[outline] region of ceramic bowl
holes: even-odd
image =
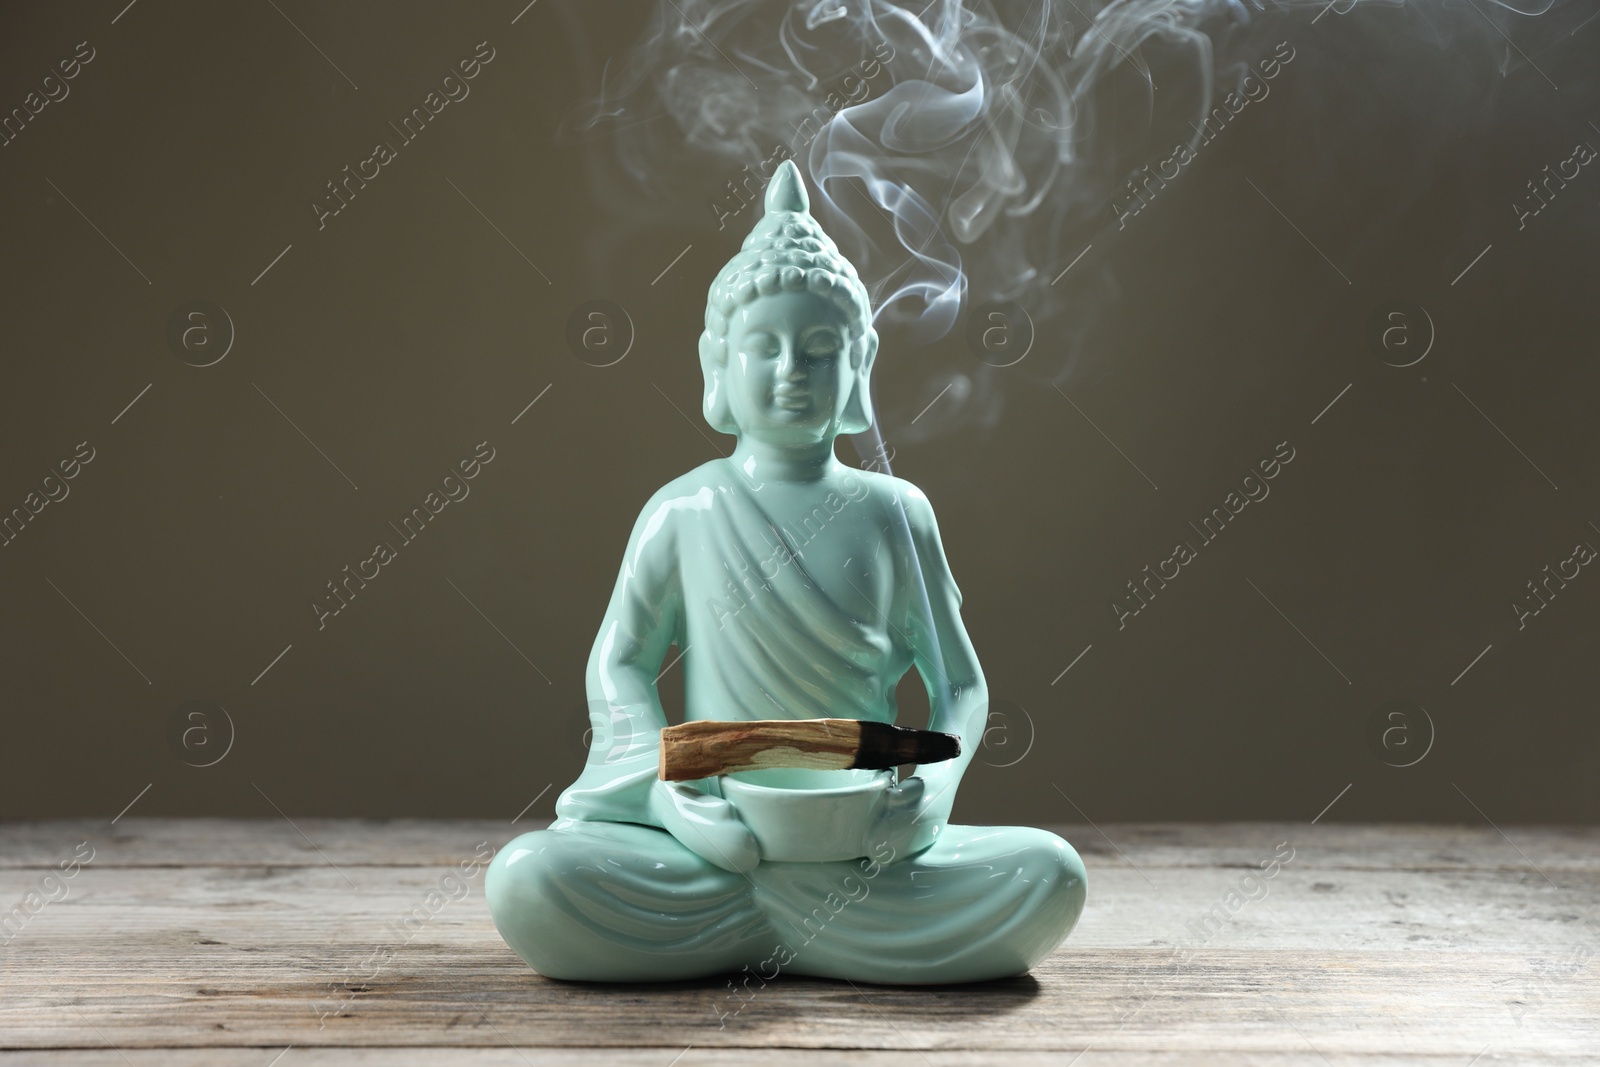
[[[727,774],[720,779],[722,796],[730,802],[758,842],[764,860],[806,862],[849,860],[865,855],[865,841],[888,788],[894,783],[893,770],[820,770],[775,768]]]

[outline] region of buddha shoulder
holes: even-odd
[[[913,529],[920,533],[927,532],[934,527],[933,509],[928,497],[918,486],[905,479],[875,471],[852,471],[845,475],[846,482],[855,481],[861,488],[848,487],[851,493],[891,513],[902,508]]]
[[[709,461],[678,476],[665,484],[652,495],[641,510],[639,518],[640,525],[661,525],[671,522],[673,516],[689,511],[702,510],[707,506],[716,492],[734,487],[735,475],[722,459]]]

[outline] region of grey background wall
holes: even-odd
[[[112,3],[8,6],[0,15],[0,108],[12,109],[85,40],[94,57],[0,151],[4,270],[0,509],[38,507],[0,549],[1,817],[138,814],[546,815],[583,760],[585,661],[634,515],[656,486],[732,445],[701,425],[695,344],[708,280],[743,236],[598,176],[606,134],[570,120],[647,22],[643,4]],[[1299,54],[1273,90],[1124,229],[1109,228],[1062,285],[1081,303],[1039,326],[1034,351],[1014,368],[984,366],[958,329],[930,346],[886,334],[876,392],[896,472],[922,485],[936,506],[996,710],[956,812],[967,821],[1313,818],[1380,820],[1592,821],[1600,814],[1599,579],[1583,563],[1536,615],[1527,584],[1599,540],[1594,326],[1600,169],[1588,165],[1521,228],[1510,205],[1579,142],[1600,146],[1592,3],[1523,20],[1497,8],[1473,50],[1446,48],[1387,10],[1279,15]],[[318,200],[482,41],[493,56],[455,101],[319,229]],[[591,299],[624,307],[636,337],[625,360],[598,368],[568,347],[568,317]],[[1294,457],[1211,544],[1190,530],[1284,441]],[[390,530],[484,442],[492,458],[411,544]],[[398,557],[323,626],[311,604],[385,539]],[[1138,614],[1120,618],[1110,604],[1185,539],[1199,550]],[[1411,349],[1373,343],[1374,319],[1399,308]],[[185,347],[168,336],[174,315],[201,328]],[[711,199],[728,174],[687,175]],[[1490,20],[1465,7],[1435,9],[1439,20]],[[1091,241],[1062,243],[1058,270]]]

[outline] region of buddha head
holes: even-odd
[[[785,159],[770,179],[765,195],[765,211],[738,252],[719,273],[710,288],[699,352],[704,379],[703,416],[719,432],[749,436],[773,446],[804,446],[867,430],[872,424],[870,374],[878,344],[867,293],[856,272],[809,212],[808,196],[796,163]]]

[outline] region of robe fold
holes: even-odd
[[[637,537],[610,605],[619,632],[644,645],[650,633],[662,648],[675,644],[682,650],[687,719],[751,719],[844,717],[893,722],[894,690],[911,659],[893,638],[907,629],[902,622],[863,610],[864,619],[841,607],[811,575],[800,538],[769,517],[745,478],[723,459],[700,468],[696,489],[672,500],[658,526]],[[591,715],[608,714],[611,721],[593,723],[595,733],[610,743],[594,746],[581,776],[558,800],[557,813],[567,818],[647,823],[647,796],[658,769],[659,704],[650,702],[596,706]],[[860,541],[863,554],[880,550],[885,535],[874,525],[871,538]],[[842,522],[816,536],[842,537],[854,535]],[[605,689],[591,665],[590,697]],[[865,501],[846,501],[845,507],[867,508]],[[674,608],[663,618],[662,604]]]
[[[809,573],[803,550],[789,543],[794,533],[782,530],[735,475],[712,495],[709,508],[685,516],[680,543],[692,539],[697,546],[682,559],[686,643],[698,653],[686,661],[687,688],[699,704],[688,709],[688,718],[748,719],[842,717],[884,719],[893,709],[888,697],[897,681],[881,669],[891,658],[891,643],[880,620],[861,620],[841,608]],[[749,707],[751,692],[761,692],[766,702]]]

